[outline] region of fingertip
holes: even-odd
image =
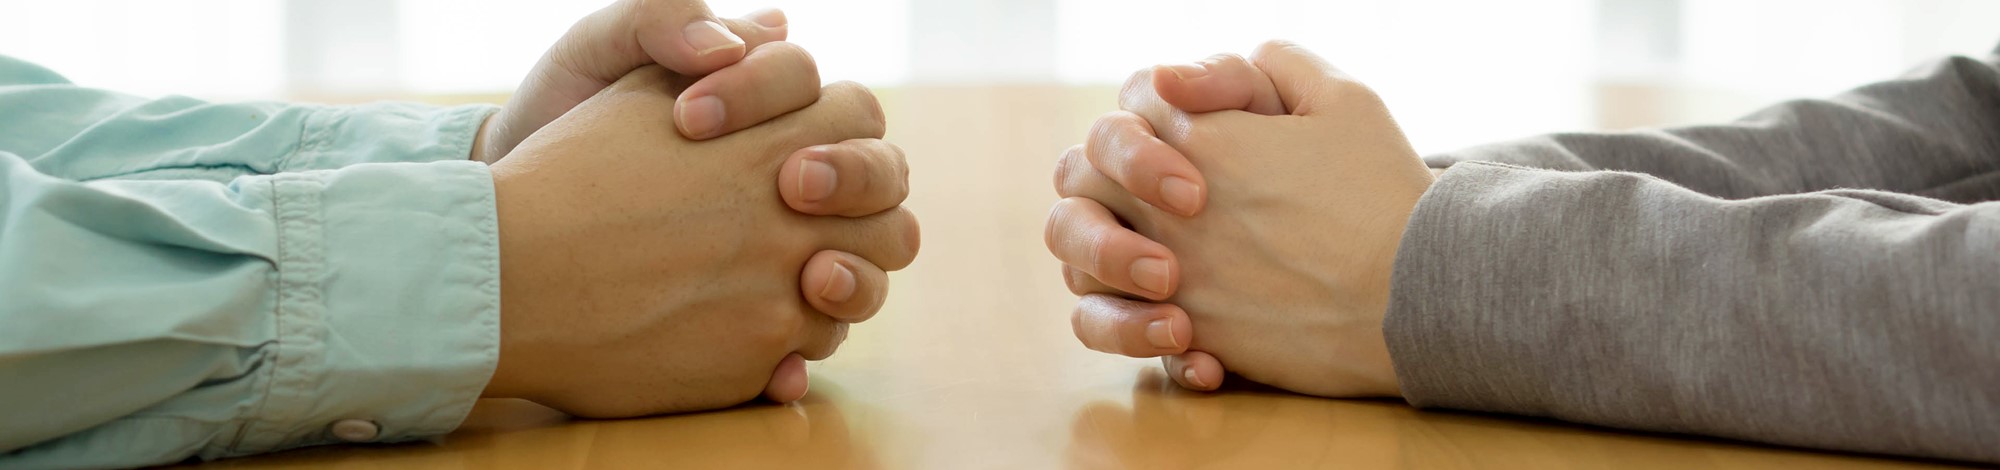
[[[1206,69],[1194,64],[1154,65],[1151,79],[1156,94],[1171,106],[1189,112],[1201,112],[1210,105],[1204,103],[1196,93],[1192,93],[1190,79],[1206,76]]]
[[[759,39],[764,42],[783,41],[787,39],[789,27],[789,19],[782,9],[776,8],[765,8],[746,15],[743,18],[761,27],[764,34]]]
[[[855,323],[866,321],[879,311],[886,294],[888,279],[885,271],[856,255],[835,250],[826,250],[818,253],[808,260],[802,271],[801,293],[814,309],[842,323]]]
[[[1071,319],[1073,333],[1087,348],[1102,352],[1139,358],[1168,356],[1184,353],[1193,342],[1194,332],[1190,319],[1175,305],[1131,300],[1108,294],[1090,293],[1080,299]]]
[[[856,139],[839,143],[808,147],[795,152],[781,166],[778,181],[781,198],[795,211],[810,215],[865,217],[895,209],[906,201],[909,193],[908,164],[900,148],[879,139]]]
[[[1159,200],[1148,202],[1185,217],[1192,217],[1198,215],[1205,207],[1205,200],[1206,190],[1195,179],[1172,175],[1161,178],[1158,196]]]
[[[692,140],[704,140],[714,137],[722,132],[727,124],[727,113],[725,105],[719,97],[712,95],[699,95],[688,93],[682,95],[677,101],[675,113],[675,125],[682,135]]]
[[[747,52],[747,42],[740,36],[718,21],[710,19],[696,19],[682,28],[682,41],[693,53],[692,57],[705,61],[724,60],[731,57],[739,59]]]
[[[658,17],[645,22],[638,30],[640,45],[652,60],[668,69],[686,76],[704,76],[740,61],[747,55],[747,43],[720,20],[709,16],[705,11],[695,15],[680,13]]]
[[[1184,367],[1181,372],[1181,376],[1184,382],[1191,388],[1198,390],[1210,390],[1213,388],[1202,377],[1194,367]]]
[[[781,8],[769,7],[754,11],[743,16],[743,18],[766,28],[782,28],[788,25],[788,18]]]
[[[1172,312],[1166,319],[1171,328],[1170,332],[1173,343],[1172,349],[1177,353],[1184,353],[1192,343],[1194,334],[1191,321],[1184,312],[1177,307],[1173,305]]]
[[[793,352],[779,362],[765,391],[764,396],[769,400],[780,403],[789,403],[803,398],[809,389],[809,380],[805,359],[799,354]]]
[[[1191,350],[1178,355],[1166,357],[1162,365],[1175,382],[1188,389],[1200,391],[1213,391],[1221,386],[1225,376],[1224,369],[1218,360],[1206,352]]]
[[[1205,205],[1205,181],[1189,157],[1154,133],[1153,123],[1131,112],[1116,111],[1099,118],[1093,125],[1085,147],[1078,151],[1096,173],[1112,180],[1125,192],[1156,208],[1184,217],[1197,215]],[[1056,178],[1059,196],[1084,194],[1084,188],[1072,186],[1091,182],[1086,178],[1076,178],[1069,174],[1083,169],[1069,167],[1072,157],[1067,153]]]
[[[1141,254],[1129,264],[1129,278],[1135,286],[1143,290],[1142,294],[1151,294],[1158,297],[1154,300],[1164,299],[1171,296],[1174,290],[1177,271],[1170,256],[1161,256],[1157,254]]]
[[[1157,301],[1172,297],[1177,287],[1179,272],[1175,255],[1171,249],[1128,228],[1121,226],[1110,210],[1094,200],[1081,197],[1061,199],[1051,211],[1044,233],[1045,243],[1056,257],[1065,264],[1082,270],[1105,284],[1130,294]]]
[[[820,80],[815,60],[803,48],[790,43],[772,41],[741,57],[717,59],[711,73],[683,73],[697,78],[682,91],[676,101],[675,120],[683,135],[694,140],[710,139],[742,130],[810,106],[820,98]]]
[[[729,29],[744,40],[748,49],[754,49],[763,44],[787,40],[788,33],[788,19],[782,10],[775,8],[767,8],[749,13],[737,18],[729,18],[721,20]]]
[[[1144,328],[1144,335],[1147,341],[1153,348],[1170,353],[1178,353],[1184,351],[1189,338],[1188,326],[1184,322],[1172,317],[1151,320]]]
[[[1160,94],[1164,97],[1170,93],[1178,90],[1183,80],[1179,73],[1171,68],[1171,65],[1154,65],[1151,72],[1151,80],[1156,92]]]
[[[788,181],[781,181],[782,189],[790,191],[785,195],[792,208],[801,212],[824,215],[825,210],[821,206],[834,195],[839,186],[839,172],[830,162],[831,152],[828,146],[814,146],[795,152],[794,159],[783,174]]]
[[[1166,65],[1155,67],[1155,91],[1164,102],[1187,113],[1201,113],[1231,110],[1237,110],[1266,115],[1285,115],[1285,108],[1266,73],[1249,59],[1237,54],[1218,54],[1192,64]]]
[[[827,264],[822,286],[818,291],[817,297],[824,301],[837,304],[845,302],[852,297],[857,286],[857,279],[852,269],[847,267],[836,260]]]

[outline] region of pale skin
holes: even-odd
[[[1063,262],[1069,287],[1082,298],[1071,320],[1078,338],[1092,349],[1137,357],[1163,357],[1168,374],[1188,389],[1211,390],[1222,384],[1225,370],[1251,380],[1306,394],[1333,397],[1401,396],[1381,328],[1389,297],[1389,276],[1408,217],[1435,177],[1416,156],[1376,93],[1297,45],[1274,41],[1261,46],[1251,58],[1223,54],[1196,64],[1157,67],[1135,75],[1121,95],[1121,109],[1098,120],[1085,144],[1070,149],[1058,164],[1055,186],[1063,198],[1052,211],[1045,235],[1052,253]]]
[[[616,417],[720,408],[762,396],[785,403],[807,393],[805,361],[830,355],[849,325],[872,317],[886,296],[886,273],[909,264],[918,244],[915,219],[899,206],[908,193],[907,170],[900,148],[882,141],[881,113],[869,92],[849,82],[821,88],[816,66],[806,51],[784,41],[787,23],[782,12],[767,9],[739,19],[715,18],[700,0],[623,0],[582,19],[544,55],[507,104],[483,125],[468,158],[492,164],[501,230],[502,281],[501,358],[484,396],[527,398],[581,416]]]

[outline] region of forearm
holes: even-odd
[[[1405,395],[1413,404],[1543,416],[1615,427],[1700,434],[1817,448],[2000,462],[1999,396],[2000,338],[2000,252],[2000,204],[1960,206],[1929,199],[1864,191],[1839,191],[1738,201],[1716,200],[1643,175],[1606,172],[1569,173],[1470,163],[1445,174],[1420,203],[1399,252],[1385,332]]]
[[[1565,171],[1615,170],[1649,174],[1713,197],[1738,198],[1849,188],[1874,189],[1921,195],[1961,203],[2000,199],[2000,99],[2000,68],[1991,57],[1981,60],[1962,58],[1946,59],[1918,68],[1898,79],[1868,85],[1831,98],[1792,101],[1772,106],[1732,123],[1623,132],[1553,134],[1433,155],[1425,160],[1435,168],[1466,161],[1486,161]]]

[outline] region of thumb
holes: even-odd
[[[552,53],[569,54],[562,62],[582,76],[608,82],[642,65],[656,63],[682,75],[701,76],[741,60],[749,48],[744,38],[715,16],[702,0],[624,0],[605,7],[581,21],[566,33]]]
[[[1162,100],[1188,113],[1202,113],[1226,110],[1240,110],[1263,115],[1281,115],[1287,113],[1269,77],[1243,56],[1235,54],[1219,54],[1194,63],[1156,66],[1153,70],[1152,79],[1155,90]]]
[[[1267,73],[1284,107],[1294,115],[1305,116],[1316,115],[1320,109],[1340,100],[1361,98],[1374,99],[1375,94],[1364,85],[1302,46],[1289,41],[1275,40],[1260,45],[1251,58],[1256,67]]]
[[[624,15],[631,20],[631,28],[621,32],[628,41],[636,41],[649,60],[681,74],[691,76],[702,76],[741,60],[756,41],[763,42],[783,38],[785,15],[773,9],[761,10],[746,20],[727,20],[716,17],[702,0],[662,0],[640,1],[628,1],[631,11]]]
[[[579,21],[551,49],[547,59],[575,76],[601,83],[608,83],[641,66],[655,63],[684,76],[697,77],[705,75],[742,60],[750,49],[764,43],[785,40],[789,24],[783,12],[775,9],[760,10],[738,19],[717,18],[702,0],[625,0],[606,7]]]

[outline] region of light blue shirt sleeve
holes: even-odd
[[[439,436],[457,427],[489,380],[498,355],[499,253],[492,181],[486,165],[466,160],[472,140],[492,106],[439,107],[405,104],[322,106],[273,103],[213,104],[182,97],[146,99],[74,86],[48,70],[0,55],[0,468],[81,468],[175,463],[191,456],[211,459],[337,442],[335,422],[373,443]]]

